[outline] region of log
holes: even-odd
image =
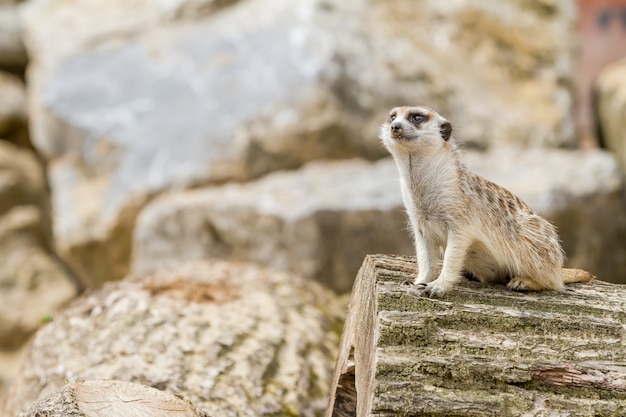
[[[372,416],[626,416],[626,287],[597,280],[590,284],[569,284],[563,292],[516,293],[507,291],[504,286],[496,286],[465,280],[440,300],[423,297],[419,289],[401,284],[414,276],[416,268],[414,257],[371,255],[366,258],[356,278],[336,365],[326,417]]]
[[[139,384],[122,381],[112,381],[101,380],[97,381],[84,381],[66,385],[33,404],[19,414],[19,417],[38,417],[42,416],[51,417],[75,416],[88,417],[117,417],[121,416],[146,417],[209,417],[209,415],[193,406],[190,402],[168,393]]]

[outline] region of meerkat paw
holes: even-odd
[[[450,288],[450,286],[443,283],[438,280],[429,283],[425,285],[424,291],[424,295],[430,298],[438,298],[444,295]]]
[[[506,286],[508,290],[520,292],[537,291],[545,289],[536,282],[532,279],[523,277],[515,277],[510,280]]]
[[[427,282],[423,282],[417,279],[415,280],[407,280],[403,281],[403,285],[420,287],[421,288],[425,287],[427,285],[428,281]]]

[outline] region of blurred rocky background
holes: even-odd
[[[408,104],[428,104],[451,120],[472,169],[514,191],[559,227],[570,266],[587,269],[606,281],[626,283],[626,0],[511,0],[414,1],[354,0],[0,0],[0,409],[9,417],[68,382],[97,378],[123,379],[178,393],[214,415],[320,415],[339,337],[345,296],[366,253],[412,254],[395,168],[377,139],[378,127],[392,106]]]

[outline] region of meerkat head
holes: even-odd
[[[424,106],[418,106],[414,107],[397,107],[391,110],[387,120],[381,127],[380,132],[380,137],[383,143],[390,151],[393,149],[404,148],[408,150],[427,145],[440,145],[449,141],[452,133],[452,126],[448,121],[433,110]]]

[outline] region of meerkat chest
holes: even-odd
[[[420,230],[429,235],[445,236],[450,222],[450,213],[446,209],[443,196],[435,190],[427,188],[423,188],[417,189],[413,187],[403,187],[403,199],[407,214],[414,228]]]
[[[404,202],[408,210],[413,212],[419,217],[425,220],[434,221],[448,221],[452,208],[458,204],[459,196],[455,191],[457,187],[452,180],[448,179],[443,176],[434,175],[432,170],[427,170],[423,172],[418,171],[414,172],[410,179],[403,187],[403,192]]]

